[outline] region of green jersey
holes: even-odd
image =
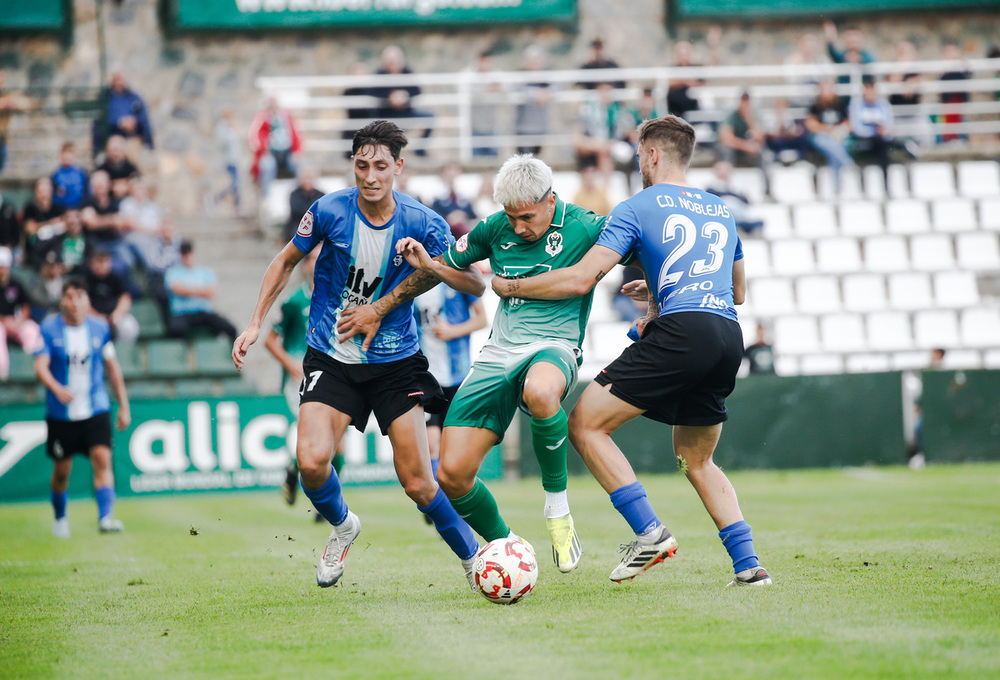
[[[461,237],[445,254],[445,261],[453,267],[462,269],[487,257],[495,274],[510,278],[528,277],[554,269],[568,267],[577,263],[594,244],[604,225],[605,217],[570,203],[563,202],[557,198],[552,224],[537,242],[528,242],[516,234],[504,212],[498,212],[481,221],[467,234]],[[495,316],[489,342],[500,347],[512,348],[542,341],[562,340],[579,349],[582,344],[593,295],[593,291],[585,295],[562,300],[537,300],[510,298],[502,299]]]
[[[282,337],[282,346],[294,359],[301,360],[305,356],[307,348],[306,338],[312,291],[308,283],[303,283],[299,288],[295,290],[281,306],[279,318],[273,323],[273,328]],[[283,383],[288,377],[287,372],[283,371]]]

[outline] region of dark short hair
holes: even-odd
[[[192,242],[188,240],[183,240],[180,245],[179,250],[180,255],[183,256],[190,254],[194,251],[194,246]]]
[[[402,149],[409,143],[405,132],[394,123],[384,120],[374,120],[356,132],[353,139],[352,155],[356,155],[360,149],[366,146],[385,146],[390,152],[394,160],[399,160]]]
[[[638,144],[654,145],[666,155],[669,161],[686,168],[690,162],[695,146],[695,131],[691,124],[682,118],[672,115],[667,115],[662,117],[645,121],[638,127]]]
[[[77,276],[67,278],[62,287],[62,295],[65,295],[70,289],[80,290],[86,293],[87,291],[87,287],[85,281],[81,278]]]

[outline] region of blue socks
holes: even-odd
[[[69,496],[68,491],[58,493],[54,491],[50,492],[51,503],[54,509],[55,520],[63,519],[66,515],[66,509]]]
[[[435,497],[427,506],[417,508],[431,519],[436,529],[446,543],[460,559],[468,559],[475,555],[478,549],[478,544],[471,528],[458,514],[440,487]]]
[[[438,470],[439,466],[439,458],[434,458],[436,459],[431,459],[432,477],[436,479],[436,474]]]
[[[331,465],[330,475],[327,481],[318,489],[308,489],[300,482],[303,492],[310,500],[315,508],[330,524],[337,525],[341,524],[346,520],[348,513],[348,508],[343,496],[338,476]]]
[[[647,499],[646,492],[641,482],[637,481],[614,491],[609,495],[613,506],[621,513],[636,535],[643,535],[661,524]]]
[[[760,565],[754,549],[751,528],[746,522],[741,520],[724,528],[719,532],[719,536],[733,561],[734,571],[737,573]]]
[[[108,486],[95,489],[95,496],[98,507],[99,519],[110,517],[113,513],[113,509],[115,501],[115,493],[113,487]],[[58,517],[58,507],[57,509],[57,519]]]

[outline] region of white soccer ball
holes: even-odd
[[[514,604],[532,592],[537,581],[538,569],[534,552],[529,544],[514,538],[504,538],[488,542],[477,554],[475,564],[475,578],[480,592],[487,600],[499,604]]]

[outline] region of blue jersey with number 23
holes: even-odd
[[[655,184],[613,208],[596,243],[624,256],[632,254],[642,266],[651,285],[655,286],[660,315],[690,311],[706,311],[737,321],[733,297],[732,271],[734,262],[744,256],[732,215],[720,198],[701,190],[670,184]]]

